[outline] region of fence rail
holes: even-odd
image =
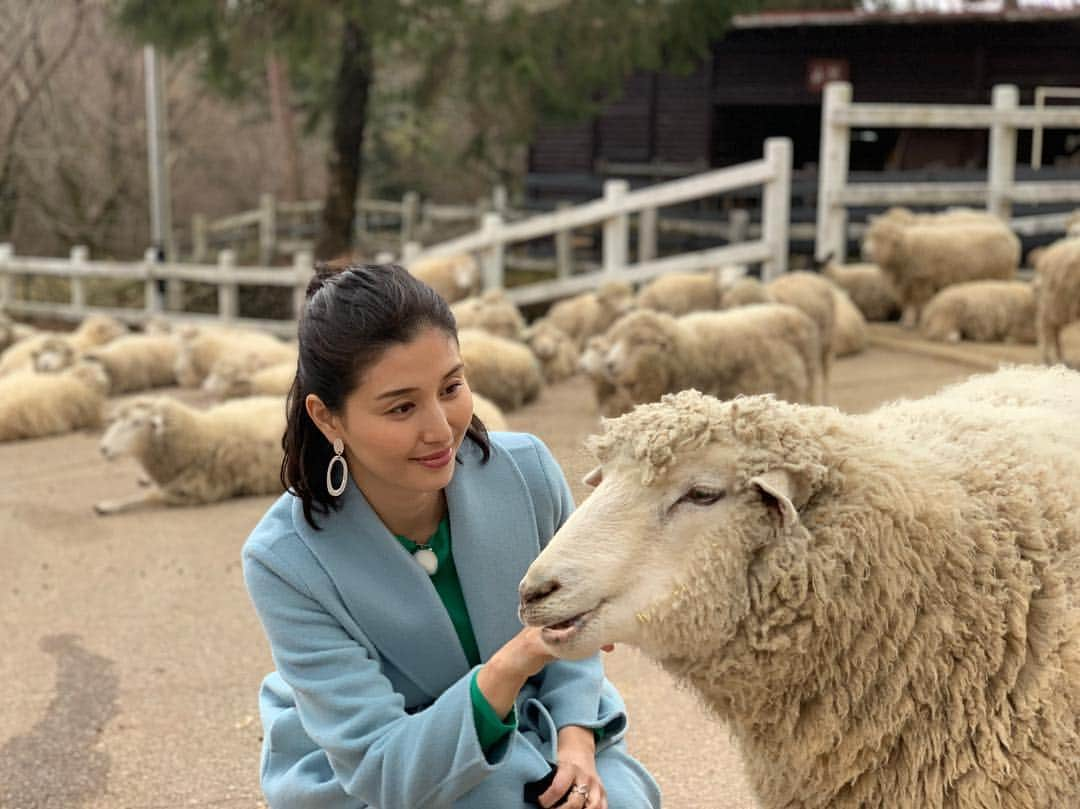
[[[849,235],[847,207],[904,204],[948,205],[953,204],[978,204],[1010,222],[1013,203],[1036,204],[1080,203],[1080,182],[1016,182],[1017,134],[1019,129],[1074,128],[1080,131],[1080,109],[1020,107],[1018,87],[1011,85],[996,85],[993,89],[991,106],[853,103],[851,83],[833,81],[826,86],[823,102],[816,221],[815,255],[820,261],[830,256],[843,260]],[[986,183],[848,183],[851,127],[959,128],[986,129],[990,131],[988,168]],[[1021,223],[1025,233],[1037,232],[1037,220],[1031,219]],[[1051,228],[1056,219],[1048,218],[1042,221]]]

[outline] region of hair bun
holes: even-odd
[[[308,283],[305,294],[306,299],[310,299],[336,276],[341,272],[342,267],[332,262],[317,262],[314,267],[314,273]]]

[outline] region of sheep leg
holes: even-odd
[[[136,493],[127,497],[110,500],[100,501],[94,505],[95,512],[101,516],[105,516],[138,509],[144,507],[166,505],[177,505],[182,503],[181,499],[156,488]]]
[[[1055,364],[1061,361],[1061,356],[1060,345],[1058,337],[1057,329],[1044,323],[1040,320],[1038,324],[1038,332],[1037,336],[1041,359],[1044,364],[1051,365]]]
[[[911,305],[904,308],[900,323],[903,328],[912,329],[917,326],[919,319],[919,313],[917,307],[913,305]]]

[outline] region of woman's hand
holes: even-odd
[[[541,639],[541,628],[527,626],[505,644],[482,666],[477,675],[477,685],[489,703],[500,717],[509,714],[515,703],[518,694],[527,679],[537,673],[549,662],[555,659]]]
[[[559,730],[557,773],[551,785],[539,798],[540,807],[552,807],[563,795],[567,795],[566,809],[608,809],[606,793],[596,769],[595,735],[591,729],[574,726],[567,726]]]

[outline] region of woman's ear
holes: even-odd
[[[316,394],[308,394],[305,398],[305,408],[309,416],[330,444],[337,437],[341,437],[343,432],[340,427],[339,419]]]

